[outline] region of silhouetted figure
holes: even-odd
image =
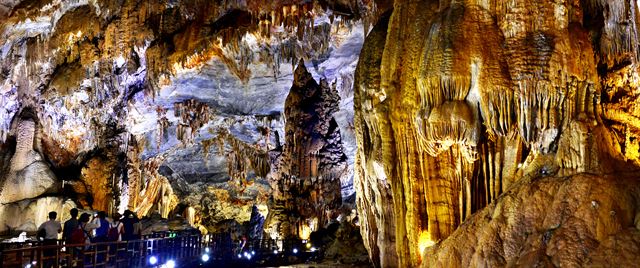
[[[127,209],[124,213],[124,217],[122,221],[124,229],[124,234],[122,238],[124,240],[133,240],[140,239],[141,237],[141,231],[139,219],[137,217],[132,211],[128,210]]]
[[[88,249],[91,247],[88,245],[92,243],[92,232],[99,227],[96,223],[90,222],[91,215],[87,213],[84,213],[80,215],[78,228],[76,229],[81,231],[74,231],[76,233],[72,235],[72,241],[77,245],[77,241],[78,234],[81,232],[84,239],[84,245],[85,243],[84,249]],[[90,256],[86,255],[84,259],[84,265],[91,263],[93,258]]]
[[[64,223],[63,238],[66,242],[66,243],[70,243],[72,231],[78,228],[78,219],[77,221],[78,214],[78,209],[74,208],[70,210],[71,219],[68,220]]]
[[[100,211],[94,219],[93,218],[92,224],[96,227],[94,236],[91,242],[94,243],[102,243],[108,241],[107,237],[110,225],[110,222],[106,218],[106,214],[104,211]],[[102,263],[104,259],[104,253],[99,253],[96,259],[98,263]],[[104,251],[107,247],[104,245],[97,245],[97,251],[100,252]]]
[[[62,227],[59,221],[56,221],[57,215],[56,211],[51,211],[48,216],[49,220],[41,224],[38,230],[39,233],[43,232],[43,244],[45,247],[43,251],[44,257],[51,257],[56,255],[57,248],[55,247],[57,244],[58,234],[62,232]],[[55,259],[47,259],[44,263],[44,267],[52,267],[55,262]]]

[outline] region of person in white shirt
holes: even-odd
[[[84,213],[80,216],[79,221],[79,228],[81,228],[85,234],[85,244],[89,244],[91,243],[92,235],[94,230],[100,227],[99,222],[97,224],[95,220],[91,222],[91,217],[89,213]]]
[[[60,222],[56,220],[57,214],[54,210],[49,213],[49,220],[41,224],[38,230],[38,234],[44,232],[43,251],[43,255],[46,257],[55,256],[57,249],[55,246],[57,246],[57,242],[58,236],[62,231],[62,227]],[[52,267],[56,260],[46,260],[44,264],[45,267]]]
[[[56,221],[57,215],[58,214],[54,211],[50,211],[52,212],[49,212],[49,220],[41,224],[39,228],[38,227],[38,231],[44,230],[45,232],[44,240],[57,240],[58,238],[58,234],[62,232],[62,227],[60,222]]]

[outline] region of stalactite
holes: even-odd
[[[195,138],[202,127],[209,122],[211,114],[210,108],[206,103],[202,103],[192,99],[182,102],[174,103],[174,111],[175,115],[179,120],[176,129],[176,137],[185,145],[193,143]]]
[[[166,116],[166,109],[165,109],[160,106],[159,105],[156,109],[157,117],[158,117],[157,126],[157,130],[156,147],[159,151],[163,142],[166,131],[166,130],[170,125],[170,123]]]
[[[217,153],[220,155],[227,155],[229,159],[227,161],[227,171],[232,179],[242,182],[247,181],[249,173],[253,171],[256,176],[265,178],[270,171],[269,160],[266,150],[258,147],[256,143],[254,146],[240,140],[234,136],[225,128],[219,128],[213,132],[216,136],[211,139],[203,140],[202,143],[206,154],[208,154],[208,148],[212,145],[217,145]],[[226,145],[230,146],[228,151]]]

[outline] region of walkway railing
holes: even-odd
[[[143,239],[129,241],[68,245],[62,241],[13,243],[0,245],[0,267],[14,268],[83,267],[89,268],[146,267],[158,266],[170,260],[181,263],[198,260],[205,254],[212,260],[225,260],[242,259],[248,256],[249,251],[254,256],[278,256],[310,250],[310,245],[302,240],[277,240],[269,239],[249,240],[245,242],[237,241],[232,241],[230,234],[214,234],[202,235],[192,232],[181,233],[163,232],[145,236]]]
[[[0,252],[0,267],[16,267],[25,268],[48,267],[140,267],[151,266],[156,263],[149,263],[149,257],[153,256],[158,265],[170,260],[190,259],[201,256],[203,243],[201,235],[181,235],[173,237],[150,238],[143,240],[139,240],[70,245],[65,245],[62,241],[57,241],[52,245],[41,245],[28,247],[6,248]]]

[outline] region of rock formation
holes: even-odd
[[[638,218],[638,205],[637,199],[640,192],[637,176],[629,176],[629,174],[609,175],[595,175],[583,173],[569,176],[541,176],[539,170],[535,174],[523,177],[493,203],[475,214],[447,239],[426,251],[423,267],[475,267],[486,266],[495,267],[514,266],[529,267],[538,266],[549,267],[588,266],[603,267],[607,266],[624,267],[632,267],[636,265],[640,232],[636,225]]]
[[[68,211],[76,206],[74,202],[60,195],[60,184],[48,165],[42,158],[39,152],[35,151],[34,142],[36,138],[36,122],[31,118],[18,118],[16,125],[16,142],[15,151],[9,162],[8,166],[0,177],[0,231],[18,231],[35,232],[40,224],[47,220],[49,211],[59,211],[59,217],[68,217]]]
[[[351,93],[352,77],[363,40],[374,5],[372,1],[223,1],[206,2],[189,0],[175,2],[157,1],[33,1],[0,1],[0,149],[12,150],[11,122],[24,107],[34,107],[43,134],[37,139],[42,145],[40,152],[63,184],[64,194],[76,200],[82,207],[109,211],[132,209],[142,216],[158,213],[166,218],[185,213],[192,224],[214,232],[220,222],[249,220],[252,206],[266,206],[270,193],[267,179],[270,160],[267,152],[285,140],[283,115],[286,98],[293,82],[295,65],[301,58],[311,66],[309,73],[317,78],[325,77],[343,97],[336,105],[335,124],[345,135],[346,166],[353,166],[355,146],[352,123]],[[352,175],[338,177],[345,196],[353,194]]]
[[[354,97],[358,146],[355,183],[365,243],[376,266],[416,267],[426,259],[430,265],[499,266],[514,264],[528,252],[520,249],[544,250],[536,239],[502,242],[503,249],[489,250],[497,241],[478,241],[478,247],[487,247],[487,251],[475,252],[463,245],[488,232],[473,226],[482,224],[479,214],[466,224],[472,213],[491,203],[499,209],[518,206],[507,201],[504,192],[547,193],[524,179],[532,174],[568,176],[585,172],[604,174],[635,168],[621,163],[635,160],[634,138],[637,134],[634,115],[612,111],[609,107],[628,106],[633,94],[627,89],[631,79],[612,78],[637,74],[637,6],[635,2],[573,1],[558,2],[538,1],[398,1],[391,11],[379,21],[365,41],[355,78]],[[552,256],[572,255],[555,246],[546,248],[546,255],[528,255],[524,266],[549,257],[554,265],[586,264],[587,255],[576,255],[577,262],[560,262]],[[496,221],[494,231],[502,239],[526,235],[526,231],[509,229],[512,222],[502,225]],[[545,238],[572,245],[576,251],[595,249],[600,242],[607,244],[602,236],[583,248],[575,239],[570,242],[546,233]],[[607,233],[614,234],[630,226],[631,222],[624,220],[619,227],[604,227]],[[602,176],[604,191],[617,191],[609,176]],[[535,201],[522,198],[520,210],[535,210]],[[537,231],[545,229],[539,222],[524,221]],[[572,207],[561,215],[579,215],[579,207]],[[444,242],[423,256],[423,251],[438,241]],[[599,202],[611,202],[613,196],[605,194]],[[581,229],[575,234],[587,238],[590,234]],[[603,106],[603,88],[610,91]],[[637,185],[637,179],[624,180],[628,185]],[[634,210],[635,205],[627,201],[625,209]],[[449,250],[456,242],[461,245],[458,251]],[[549,207],[553,200],[544,200]]]
[[[48,220],[48,214],[50,211],[54,211],[58,212],[58,219],[70,219],[69,210],[76,207],[76,203],[69,199],[60,197],[43,197],[41,198],[24,200],[0,206],[0,231],[9,231],[28,232],[32,233],[37,231],[37,228],[44,222]]]
[[[320,86],[308,72],[302,60],[294,72],[294,82],[285,103],[285,142],[283,147],[270,152],[274,157],[272,170],[274,170],[269,179],[273,190],[273,207],[267,221],[266,231],[273,238],[299,237],[307,240],[311,233],[337,217],[336,213],[342,202],[340,182],[348,175],[346,156],[343,151],[340,131],[333,115],[338,111],[339,97],[337,91],[329,86],[326,80],[321,80]]]
[[[640,167],[639,7],[637,1],[572,0],[554,1],[532,0],[408,0],[166,1],[62,1],[0,0],[0,232],[9,229],[33,230],[47,210],[67,210],[75,202],[83,208],[112,212],[130,209],[142,216],[153,216],[150,230],[190,225],[209,232],[231,231],[236,235],[283,237],[306,237],[336,221],[357,223],[372,263],[378,267],[461,266],[548,266],[599,265],[619,252],[614,264],[629,265],[638,252],[638,176],[633,173]],[[345,243],[332,246],[331,256],[343,256],[345,244],[361,251],[351,225],[345,225]],[[352,218],[354,198],[357,206],[357,219]]]
[[[54,191],[58,184],[54,174],[51,171],[38,152],[34,151],[35,122],[29,118],[18,122],[16,143],[16,150],[10,162],[10,168],[7,174],[2,175],[3,179],[2,191],[0,194],[0,203],[5,204],[38,197],[48,192]]]

